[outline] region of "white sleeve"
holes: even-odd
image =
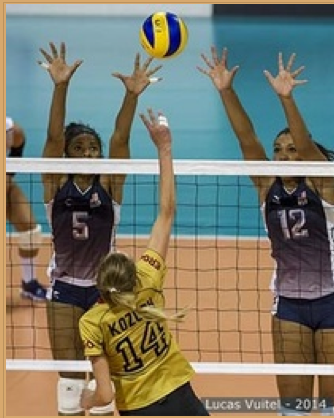
[[[114,219],[114,225],[117,226],[119,225],[121,216],[121,205],[119,204],[114,200],[113,201]]]
[[[6,118],[6,154],[8,155],[13,143],[13,131],[14,123],[12,119],[7,117]]]
[[[12,119],[6,116],[6,132],[12,129],[14,125],[14,123]]]
[[[112,232],[110,250],[112,252],[117,252],[116,243],[116,234],[117,226],[119,225],[121,216],[121,205],[117,203],[117,202],[113,200],[114,220],[114,224]]]

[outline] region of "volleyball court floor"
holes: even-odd
[[[237,159],[242,157],[222,111],[219,99],[210,82],[195,70],[200,63],[200,53],[208,50],[213,43],[221,50],[224,45],[230,49],[230,65],[240,64],[241,68],[236,80],[236,86],[259,131],[259,135],[269,153],[274,135],[286,125],[277,100],[264,80],[262,72],[265,68],[275,72],[277,68],[277,52],[283,51],[285,56],[293,52],[298,53],[298,65],[306,64],[309,86],[298,91],[298,99],[311,130],[324,145],[331,147],[333,134],[328,124],[333,118],[332,98],[334,93],[334,56],[331,51],[334,37],[334,26],[332,20],[252,19],[228,19],[217,21],[206,19],[187,20],[190,37],[186,50],[177,60],[164,62],[163,82],[148,91],[141,100],[140,112],[150,106],[164,110],[171,120],[175,137],[174,157],[184,159]],[[167,302],[173,306],[177,296],[178,307],[189,304],[194,306],[183,324],[176,331],[181,346],[190,361],[210,362],[219,359],[229,362],[271,362],[270,322],[272,297],[268,289],[272,267],[265,241],[260,252],[256,241],[242,241],[243,249],[227,240],[211,242],[196,238],[196,243],[190,238],[181,245],[181,241],[170,251]],[[39,59],[38,48],[47,46],[49,41],[66,41],[70,62],[82,57],[84,63],[75,76],[70,96],[69,117],[89,122],[107,138],[112,122],[109,117],[117,111],[123,92],[122,86],[109,76],[112,71],[130,72],[134,54],[138,49],[138,29],[142,19],[125,19],[21,16],[6,18],[6,105],[8,114],[21,123],[27,134],[26,156],[39,157],[44,141],[52,85],[48,77],[35,63]],[[17,300],[17,306],[7,306],[7,346],[16,346],[15,358],[50,358],[46,328],[46,317],[43,305],[20,301],[18,294],[20,275],[15,247],[7,246],[7,284],[17,289],[5,297]],[[56,372],[13,372],[6,372],[6,406],[8,416],[45,416],[56,415]],[[200,397],[277,397],[274,376],[216,375],[198,375],[194,379],[194,386]],[[132,158],[150,158],[155,155],[148,140],[142,140],[143,128],[137,118],[133,125]],[[47,284],[45,269],[50,255],[50,246],[45,246],[39,256],[38,278]],[[7,348],[7,358],[13,358],[13,351]]]

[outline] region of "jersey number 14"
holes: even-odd
[[[157,357],[158,357],[167,351],[169,346],[166,338],[166,334],[163,325],[157,322],[146,322],[145,329],[139,346],[134,346],[129,336],[126,337],[119,341],[115,348],[117,352],[122,355],[124,362],[123,368],[125,372],[133,372],[144,367],[144,363],[143,359],[144,355],[150,353]]]

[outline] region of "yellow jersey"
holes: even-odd
[[[132,410],[147,406],[157,401],[189,381],[194,372],[191,366],[181,352],[169,329],[166,321],[146,321],[135,311],[121,307],[111,308],[106,302],[93,307],[80,318],[79,327],[85,349],[85,353],[87,357],[105,355],[108,359],[111,378],[115,385],[116,405],[119,410]],[[167,269],[164,261],[157,252],[147,249],[136,264],[138,284],[136,289],[138,293],[138,305],[143,306],[151,305],[160,307],[164,305],[163,298],[163,282]]]

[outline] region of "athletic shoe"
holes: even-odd
[[[22,280],[21,295],[24,298],[28,298],[35,301],[42,301],[46,300],[46,289],[35,279],[34,279],[27,283],[23,281]]]

